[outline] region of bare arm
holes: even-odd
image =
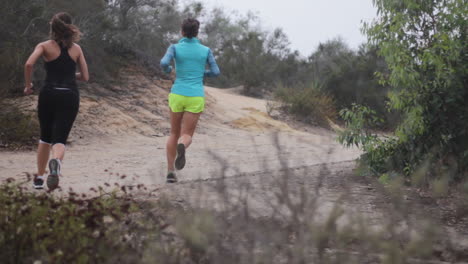
[[[78,58],[78,63],[80,70],[80,72],[76,74],[77,81],[78,80],[87,82],[89,79],[89,75],[87,63],[82,50],[81,47],[78,46],[80,51],[80,54]]]
[[[33,68],[38,59],[42,56],[44,52],[44,48],[42,43],[37,45],[33,52],[28,59],[25,64],[25,76],[24,74],[25,80],[25,87],[24,91],[25,95],[29,95],[33,93],[32,86],[33,88],[32,81],[32,76]]]

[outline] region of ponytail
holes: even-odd
[[[72,46],[74,42],[78,42],[81,34],[80,30],[76,26],[72,24],[72,18],[68,13],[62,12],[53,16],[51,23],[50,38],[58,43],[61,47],[68,48]]]
[[[190,39],[198,36],[200,23],[198,20],[190,18],[186,19],[185,19],[182,24],[182,31],[185,37],[190,38]]]

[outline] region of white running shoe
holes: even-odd
[[[33,181],[33,187],[36,189],[43,189],[45,184],[44,177],[42,176],[35,175]]]

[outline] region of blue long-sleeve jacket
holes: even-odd
[[[203,77],[215,77],[220,74],[220,70],[210,49],[200,43],[200,41],[196,38],[183,38],[176,44],[170,46],[165,55],[161,60],[160,64],[165,73],[170,73],[172,70],[171,61],[175,59],[176,73],[176,79],[170,93],[186,96],[197,96],[204,97]],[[206,70],[206,65],[207,63],[210,69]]]

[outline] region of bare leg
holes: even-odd
[[[199,119],[201,115],[201,113],[195,113],[185,112],[183,116],[182,123],[182,127],[181,136],[179,142],[180,143],[184,144],[187,149],[190,145],[191,145],[193,136]]]
[[[175,170],[174,165],[174,163],[176,155],[176,149],[178,140],[180,136],[182,119],[184,115],[184,113],[175,113],[171,111],[170,113],[171,127],[171,133],[168,139],[166,148],[168,167],[168,172],[174,171]]]
[[[60,159],[58,160],[63,161],[65,153],[65,145],[63,144],[57,143],[59,144],[54,144],[52,148],[52,155],[54,159]]]
[[[41,142],[38,144],[37,161],[38,175],[41,176],[45,174],[48,161],[50,156],[50,152],[51,148],[50,144],[49,144]]]

